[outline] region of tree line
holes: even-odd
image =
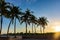
[[[27,25],[33,24],[32,25],[32,34],[33,32],[33,26],[35,25],[40,26],[40,32],[42,32],[41,27],[43,28],[43,33],[46,25],[47,27],[48,21],[46,17],[41,17],[37,18],[35,15],[31,14],[35,12],[32,12],[32,11],[28,9],[24,12],[21,11],[21,7],[20,9],[19,7],[12,4],[8,2],[3,1],[5,0],[0,0],[0,34],[1,36],[3,22],[3,17],[7,18],[7,20],[8,18],[10,22],[9,23],[7,31],[7,35],[9,33],[10,25],[13,24],[14,26],[14,34],[16,34],[16,20],[18,20],[21,25],[24,21],[26,28],[26,34],[27,32],[28,28],[27,30]],[[35,30],[36,32],[36,27]]]

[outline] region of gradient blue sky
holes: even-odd
[[[47,17],[47,18],[49,21],[48,25],[45,30],[47,32],[54,32],[54,28],[53,28],[56,24],[58,26],[59,25],[60,27],[60,20],[59,22],[60,18],[60,0],[6,0],[6,2],[9,2],[15,5],[20,7],[22,10],[23,11],[24,11],[28,8],[32,11],[34,11],[34,13],[33,13],[37,18],[43,16]],[[3,30],[2,32],[5,33],[7,32],[4,32],[4,29],[6,31],[7,30],[7,26],[8,26],[9,21],[8,19],[7,21],[5,17],[3,26]],[[18,26],[17,29],[18,29],[17,32],[21,31],[19,32],[24,31],[25,31],[24,27],[25,29],[25,24],[21,25],[23,26],[18,25],[19,24],[17,21],[17,26]],[[10,30],[12,33],[13,29],[13,26],[11,26]],[[37,27],[37,32],[39,30]],[[29,31],[31,29],[30,27]]]

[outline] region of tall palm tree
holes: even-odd
[[[40,31],[42,34],[41,25],[40,16],[39,19],[37,21],[38,24],[36,25],[40,27]]]
[[[38,21],[39,23],[43,28],[43,32],[44,34],[45,25],[46,27],[48,25],[48,21],[46,17],[39,17]]]
[[[0,25],[1,25],[0,28],[0,34],[1,36],[2,26],[3,20],[3,16],[7,14],[5,13],[9,12],[5,9],[9,8],[7,4],[10,4],[4,1],[5,0],[0,0],[0,19],[1,17],[0,22],[1,22]]]
[[[37,19],[33,14],[31,17],[31,20],[30,20],[32,24],[32,34],[33,32],[33,24],[36,24],[36,19]]]
[[[35,32],[36,34],[36,29],[38,25],[38,24],[37,17],[34,24],[36,24],[34,26]]]
[[[3,10],[4,9],[2,9],[5,5],[4,1],[0,0],[0,16],[1,18],[0,23],[1,21],[0,25],[1,23],[0,30],[0,34],[1,36],[2,25],[3,17],[2,19],[3,12],[2,14]]]
[[[27,10],[23,16],[21,18],[21,25],[24,21],[26,25],[26,34],[27,32],[27,25],[30,25],[30,21],[31,13],[29,9],[27,9]]]
[[[11,12],[9,14],[9,18],[11,19],[8,27],[7,34],[9,33],[9,29],[12,22],[13,25],[14,22],[14,34],[16,34],[16,20],[17,18],[20,23],[20,17],[22,14],[22,13],[19,9],[19,7],[15,6],[14,5],[11,9]],[[16,35],[15,36],[16,38]]]

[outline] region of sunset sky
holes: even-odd
[[[23,11],[24,11],[28,8],[35,13],[33,13],[37,18],[43,16],[47,17],[47,18],[49,21],[48,26],[46,26],[45,32],[56,32],[55,28],[56,29],[55,27],[58,26],[60,29],[60,0],[6,0],[6,2],[9,2],[15,5],[20,7],[22,10]],[[9,21],[9,19],[4,18],[3,26],[3,30],[2,33],[6,33]],[[25,32],[25,24],[23,23],[20,27],[19,22],[17,22],[17,32]],[[11,25],[10,32],[13,32],[13,25]],[[28,32],[31,28],[31,26],[28,26],[29,30],[28,28]],[[37,27],[37,31],[39,32],[39,27]]]

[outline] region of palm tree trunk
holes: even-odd
[[[32,24],[32,34],[33,32],[33,22]]]
[[[43,29],[43,34],[44,32],[44,27]]]
[[[26,34],[27,32],[27,21],[26,23]]]
[[[0,32],[0,36],[2,31],[2,26],[3,18],[1,13],[1,23]]]
[[[11,20],[8,27],[7,34],[7,38],[8,36],[8,35],[10,27],[12,20]]]
[[[16,38],[16,17],[15,19],[14,28],[14,33]]]
[[[34,24],[35,34],[36,32],[36,28]]]
[[[40,27],[40,33],[42,33],[41,26]]]

